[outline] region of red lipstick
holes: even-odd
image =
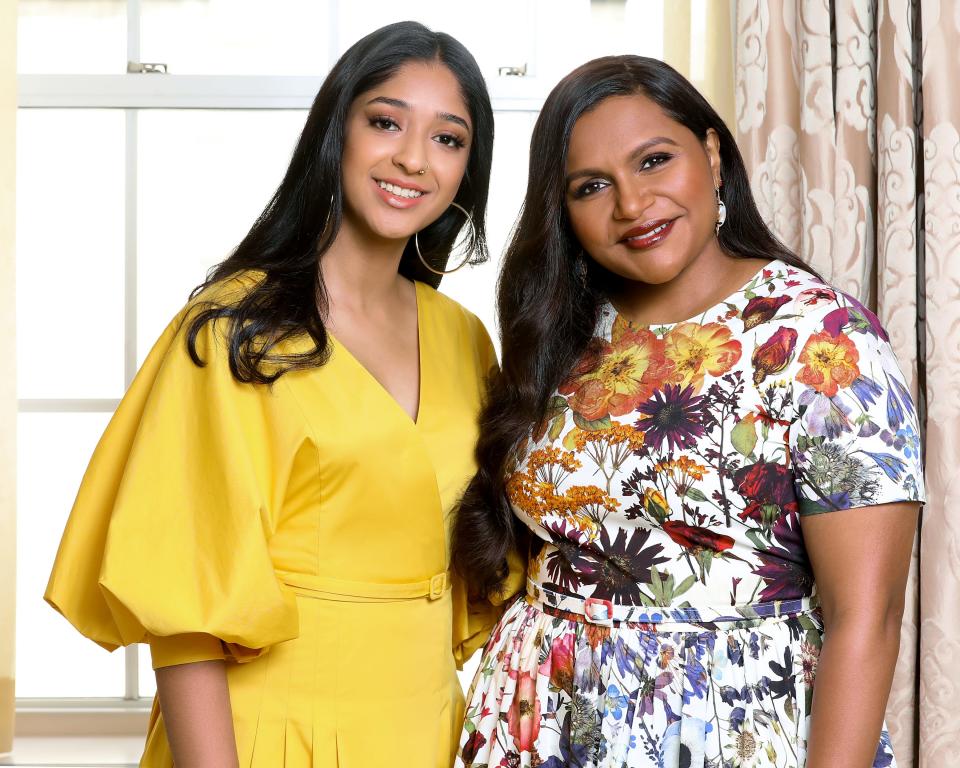
[[[675,220],[660,219],[647,222],[626,232],[620,240],[626,247],[635,250],[645,250],[656,246],[663,242],[670,233]]]

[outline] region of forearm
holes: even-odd
[[[173,758],[177,768],[238,768],[238,759],[224,661],[202,661],[158,668],[156,673],[159,701]]]
[[[836,622],[832,629],[828,626],[817,667],[806,768],[870,768],[874,761],[899,648],[900,622],[895,614],[883,620],[867,622],[857,618]]]

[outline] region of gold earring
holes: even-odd
[[[720,229],[726,221],[727,213],[727,209],[725,204],[721,198],[719,186],[718,185],[715,189],[718,210],[717,214],[716,231],[718,235]]]
[[[453,269],[447,270],[437,270],[426,262],[420,249],[417,233],[415,233],[414,238],[415,250],[423,266],[431,272],[438,275],[446,275],[457,271],[468,263],[472,254],[468,252],[462,263]],[[460,205],[451,201],[451,206],[456,208],[464,214],[470,226],[471,232],[470,238],[471,242],[475,242],[476,236],[476,229],[472,217],[468,211]]]

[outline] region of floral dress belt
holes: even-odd
[[[602,599],[569,595],[551,590],[528,578],[527,583],[526,602],[550,613],[569,614],[571,618],[600,626],[613,626],[620,623],[635,624],[678,624],[759,623],[769,619],[776,619],[815,613],[819,611],[820,600],[816,594],[796,599],[710,607],[664,607],[625,605]]]
[[[378,582],[361,582],[297,573],[277,571],[280,580],[297,594],[305,597],[350,602],[411,600],[423,598],[427,598],[431,601],[438,600],[444,597],[451,587],[450,571],[441,572],[421,581],[396,583]]]

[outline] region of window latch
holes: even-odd
[[[504,66],[498,68],[498,76],[510,76],[523,77],[527,75],[527,64],[525,63],[520,66]]]
[[[127,66],[127,73],[132,74],[168,74],[167,65],[164,63],[145,63],[128,61]]]

